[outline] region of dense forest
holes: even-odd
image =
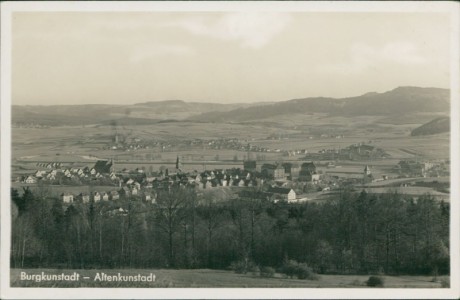
[[[155,203],[145,203],[135,198],[108,202],[63,204],[61,200],[50,197],[46,189],[34,192],[25,188],[21,195],[12,188],[12,235],[11,266],[17,268],[198,268],[226,269],[237,261],[250,261],[261,267],[266,266],[278,268],[288,259],[308,264],[316,273],[355,274],[381,273],[390,274],[449,274],[449,204],[434,200],[429,194],[415,198],[396,193],[373,194],[342,191],[336,198],[319,203],[311,202],[291,204],[282,201],[275,203],[264,200],[256,190],[224,200],[219,193],[197,194],[193,188],[172,188],[159,192]]]

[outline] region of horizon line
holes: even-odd
[[[273,101],[269,101],[237,102],[216,102],[196,101],[192,101],[180,99],[149,100],[141,102],[137,102],[128,104],[108,104],[104,103],[68,104],[11,104],[11,106],[38,106],[42,107],[49,106],[93,106],[97,105],[102,106],[127,106],[145,104],[153,103],[170,102],[179,102],[193,104],[205,104],[228,105],[235,105],[239,104],[243,105],[248,104],[265,104],[278,103],[296,100],[302,100],[324,98],[338,100],[342,100],[346,99],[359,97],[364,96],[370,94],[382,94],[393,91],[400,88],[411,88],[428,89],[432,89],[451,90],[451,87],[445,88],[430,86],[421,86],[401,85],[389,90],[382,92],[369,91],[359,95],[349,96],[338,98],[339,97],[317,96],[311,96],[300,98],[294,98],[282,100]]]

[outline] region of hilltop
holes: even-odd
[[[413,115],[419,113],[449,113],[449,90],[438,88],[400,87],[391,91],[380,93],[371,92],[357,97],[341,98],[335,98],[319,97],[295,99],[273,103],[268,102],[254,103],[234,103],[228,104],[197,102],[188,102],[181,100],[152,101],[128,105],[62,105],[40,106],[12,106],[12,118],[13,124],[34,124],[50,126],[100,124],[108,124],[112,121],[119,121],[128,124],[152,124],[162,120],[183,120],[201,122],[245,122],[272,118],[278,116],[288,116],[292,114],[306,114],[323,113],[333,116],[351,117],[368,115],[379,116],[398,116]]]
[[[352,117],[366,115],[389,116],[428,112],[432,113],[449,111],[449,90],[438,88],[400,87],[384,93],[367,93],[361,96],[340,99],[320,97],[296,99],[255,107],[240,108],[226,112],[217,112],[205,113],[198,116],[194,116],[190,119],[211,122],[221,121],[232,122],[241,122],[259,119],[264,119],[276,116],[290,114],[299,114],[326,113],[332,115],[339,115]]]
[[[429,135],[442,133],[451,131],[450,130],[450,118],[448,117],[440,117],[420,126],[420,127],[414,129],[411,133],[412,136]]]

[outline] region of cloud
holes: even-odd
[[[195,51],[191,48],[186,46],[178,45],[149,45],[142,47],[138,47],[133,50],[130,55],[129,61],[133,63],[139,63],[157,56],[170,55],[180,55],[178,56],[187,55],[192,55]]]
[[[415,65],[419,65],[427,63],[427,59],[420,54],[416,45],[409,42],[404,41],[402,42],[391,42],[386,44],[381,47],[374,47],[364,43],[358,43],[351,46],[349,53],[349,59],[346,61],[333,64],[329,64],[320,68],[324,71],[342,73],[357,73],[372,69],[379,68],[386,64],[396,64],[406,66]]]
[[[234,41],[239,42],[241,47],[257,49],[261,48],[268,44],[273,38],[284,30],[291,18],[288,14],[265,12],[267,13],[254,12],[246,13],[230,13],[226,14],[214,22],[210,22],[201,17],[183,19],[163,24],[162,26],[169,27],[176,27],[181,28],[195,35],[204,36],[227,41]]]

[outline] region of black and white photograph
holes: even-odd
[[[1,298],[243,298],[335,298],[352,297],[459,298],[459,209],[459,4],[454,2],[373,3],[369,2],[134,2],[32,2],[2,2],[1,193]]]

